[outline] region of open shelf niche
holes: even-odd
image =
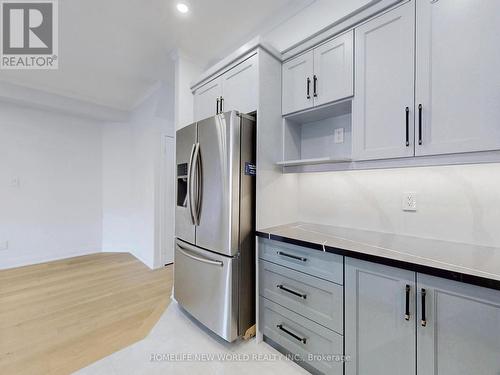
[[[352,109],[351,100],[348,100],[290,115],[283,118],[283,154],[284,159],[276,164],[283,166],[290,166],[346,162],[351,161],[352,154],[351,119]]]

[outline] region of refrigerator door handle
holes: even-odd
[[[196,148],[196,144],[193,144],[190,156],[189,163],[188,185],[188,196],[189,208],[192,224],[196,225],[194,210],[193,201],[193,189],[194,185],[193,182],[194,160],[194,156]]]
[[[196,166],[197,180],[197,192],[196,211],[196,215],[197,225],[199,226],[200,224],[201,210],[203,202],[203,166],[200,152],[201,148],[198,143],[198,151],[196,156],[197,158]]]
[[[188,249],[178,244],[177,245],[178,247],[180,252],[187,257],[200,262],[218,266],[222,267],[224,262],[216,260],[213,260],[206,258],[196,256],[188,252]]]
[[[201,206],[200,208],[201,202],[201,194],[200,190],[201,184],[201,178],[199,166],[200,156],[199,152],[200,150],[200,144],[196,143],[194,150],[193,160],[192,165],[191,173],[191,177],[196,183],[196,193],[194,190],[195,184],[193,183],[191,184],[190,195],[193,199],[194,203],[193,208],[193,213],[192,213],[194,220],[194,224],[199,227],[199,221]],[[193,179],[196,178],[196,180]]]

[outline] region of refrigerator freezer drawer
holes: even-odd
[[[237,283],[238,277],[238,259],[215,254],[178,240],[177,239],[175,253],[174,282],[174,298],[186,311],[208,328],[229,342],[234,341],[238,336],[238,298],[237,293],[238,287]]]

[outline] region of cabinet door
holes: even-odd
[[[282,88],[282,108],[283,114],[287,114],[293,112],[309,108],[313,106],[313,59],[313,51],[310,51],[283,64],[282,71],[282,77],[283,81]]]
[[[416,155],[428,155],[500,149],[500,0],[481,0],[467,1],[445,0],[434,1],[423,0],[417,2],[417,68],[416,91],[416,112],[422,104],[422,144],[416,143]],[[417,126],[417,138],[421,135]]]
[[[197,89],[194,94],[194,120],[197,121],[202,120],[206,118],[211,117],[216,115],[217,107],[217,100],[222,94],[222,87],[220,78],[219,78],[212,81]]]
[[[258,92],[258,71],[257,67],[258,61],[258,57],[256,53],[255,55],[236,66],[227,72],[222,76],[223,106],[223,112],[227,111],[236,110],[243,113],[249,113],[257,110]]]
[[[416,371],[415,314],[415,273],[409,271],[346,258],[345,289],[345,354],[351,358],[346,361],[345,375],[415,375]],[[408,318],[404,315],[408,312]]]
[[[313,87],[314,105],[320,105],[342,99],[353,95],[353,31],[350,31],[314,49],[314,68]]]
[[[414,3],[409,2],[362,25],[355,30],[355,95],[353,101],[353,149],[356,159],[361,160],[408,157],[414,155],[414,112]]]
[[[418,274],[417,279],[418,290],[417,297],[417,311],[418,317],[417,328],[418,355],[417,366],[419,375],[493,375],[500,374],[500,291],[491,290],[439,278]],[[422,290],[425,290],[425,311],[426,327],[422,326],[423,315]]]

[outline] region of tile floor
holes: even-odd
[[[213,335],[202,329],[182,312],[176,303],[172,302],[151,332],[145,339],[97,362],[75,373],[79,375],[152,375],[158,374],[221,375],[231,374],[246,375],[254,374],[263,375],[279,374],[296,375],[305,375],[310,374],[290,361],[284,358],[273,360],[274,357],[279,357],[279,353],[265,343],[257,344],[255,339],[248,342],[239,342],[231,345],[217,338]],[[170,361],[162,360],[152,361],[151,356],[155,354],[164,355],[198,354],[236,356],[243,359],[257,355],[262,361],[224,361],[220,360],[210,361]]]

